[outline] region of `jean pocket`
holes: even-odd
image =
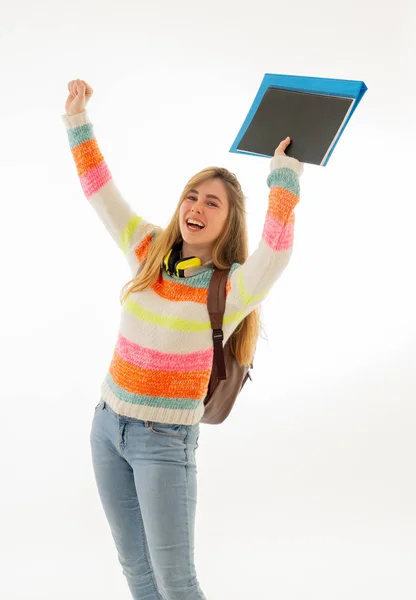
[[[97,410],[102,404],[102,399],[100,399],[100,400],[96,406],[95,405],[94,412],[97,412]]]
[[[187,434],[186,426],[179,424],[174,424],[155,422],[149,421],[149,427],[152,432],[159,435],[170,436],[168,437],[186,438]]]

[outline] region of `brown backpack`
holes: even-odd
[[[200,423],[217,424],[222,423],[229,415],[239,394],[248,378],[252,379],[249,370],[253,368],[253,363],[249,366],[241,366],[231,352],[228,339],[224,347],[222,343],[223,337],[222,325],[226,298],[225,294],[227,280],[230,269],[220,270],[215,268],[211,280],[208,292],[208,307],[213,335],[214,351],[212,371],[207,394],[204,400],[205,411]]]

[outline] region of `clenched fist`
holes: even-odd
[[[93,93],[93,89],[83,80],[77,79],[69,82],[68,85],[69,95],[65,104],[65,109],[68,116],[72,116],[79,113],[83,112]]]

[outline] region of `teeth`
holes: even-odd
[[[187,223],[189,224],[190,223],[202,226],[203,227],[205,226],[202,223],[192,219],[188,219]]]

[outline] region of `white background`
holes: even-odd
[[[126,600],[130,597],[96,490],[90,457],[89,434],[93,413],[117,337],[120,307],[119,292],[130,276],[125,260],[83,195],[61,118],[71,79],[85,79],[95,90],[88,109],[97,139],[115,181],[130,205],[148,220],[166,227],[188,177],[210,164],[223,165],[237,174],[247,197],[250,253],[259,243],[267,207],[269,159],[228,153],[265,73],[361,80],[369,87],[325,168],[305,164],[291,263],[263,304],[262,317],[267,336],[259,341],[253,373],[228,420],[220,426],[200,425],[196,559],[198,578],[208,600],[364,600],[414,600],[416,592],[414,573],[416,521],[415,450],[416,401],[415,234],[415,5],[401,0],[391,3],[368,0],[274,2],[258,0],[251,5],[238,1],[64,2],[4,3],[0,24],[1,313],[0,598],[7,600]]]

